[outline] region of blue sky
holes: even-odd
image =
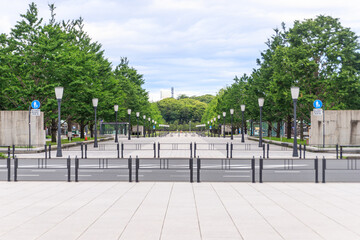
[[[106,57],[116,66],[119,62],[121,57],[127,57],[131,65],[144,75],[145,83],[144,88],[149,92],[150,100],[157,101],[160,97],[160,89],[166,89],[175,88],[175,95],[184,94],[190,95],[215,94],[221,88],[231,84],[235,75],[241,76],[245,73],[249,74],[256,65],[256,60],[266,47],[265,42],[271,35],[275,27],[280,27],[282,21],[290,28],[294,20],[301,20],[315,17],[321,14],[339,18],[343,25],[360,35],[360,2],[353,0],[336,1],[332,0],[304,0],[300,1],[284,0],[154,0],[53,0],[35,1],[39,9],[39,15],[46,20],[50,18],[47,3],[54,3],[56,7],[56,18],[60,20],[75,19],[83,16],[85,23],[85,29],[93,40],[102,43]],[[7,34],[20,18],[20,14],[25,13],[31,1],[21,0],[4,1],[0,0],[0,32]]]

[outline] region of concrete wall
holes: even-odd
[[[360,145],[360,110],[325,110],[325,145],[335,145],[337,144],[342,145]],[[312,111],[311,114],[311,127],[309,133],[309,144],[323,144],[323,116],[314,116]]]
[[[29,142],[29,111],[0,111],[0,145],[9,145],[24,146],[28,146]],[[43,111],[40,116],[31,116],[31,146],[43,146],[45,143],[44,116]]]

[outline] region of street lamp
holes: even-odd
[[[61,106],[61,102],[63,94],[63,89],[65,88],[58,86],[60,87],[55,87],[55,91],[56,97],[58,104],[58,131],[57,148],[57,152],[56,157],[62,157],[61,140]]]
[[[259,147],[262,147],[262,110],[264,102],[264,98],[260,98],[259,97],[258,102],[260,109],[260,126],[259,141]]]
[[[241,142],[244,142],[244,117],[245,105],[241,105],[242,117],[242,126],[241,130],[242,134],[242,138]]]
[[[294,111],[294,135],[293,152],[293,157],[298,157],[297,142],[297,132],[296,115],[296,107],[297,101],[299,94],[299,87],[291,87],[291,93],[293,101]]]
[[[211,133],[211,137],[213,137],[213,119],[211,119],[211,127],[212,125]]]
[[[146,115],[143,115],[143,133],[144,139],[146,136],[146,128],[145,127]]]
[[[220,115],[218,115],[219,128],[218,129],[218,137],[220,137],[221,131],[220,117]]]
[[[155,126],[154,124],[155,129],[154,127],[155,138],[156,136],[156,126],[157,122],[155,120],[154,122]]]
[[[117,117],[118,109],[118,105],[114,105],[114,108],[116,121],[115,132],[116,130],[115,137],[115,142],[118,142],[118,130]]]
[[[151,118],[149,117],[148,119],[149,123],[148,136],[149,137],[150,137],[151,131]]]
[[[97,113],[98,100],[99,99],[95,98],[93,99],[92,100],[92,101],[95,113],[95,129],[94,127],[95,135],[94,144],[94,148],[97,148],[98,147],[97,136],[97,117],[96,113]]]
[[[129,109],[128,110],[129,119],[128,128],[129,128],[128,131],[128,140],[131,140],[131,111],[133,110]]]
[[[140,114],[139,112],[136,112],[137,122],[137,138],[139,138],[139,127],[138,122]]]
[[[154,129],[153,131],[154,127],[154,120],[152,118],[152,137],[154,137]]]
[[[233,140],[233,119],[234,109],[230,109],[231,119],[231,140]]]
[[[211,122],[209,121],[207,122],[208,126],[208,136],[209,138],[210,127],[209,123]]]
[[[226,112],[223,112],[223,118],[224,124],[223,128],[224,132],[223,134],[223,138],[225,138],[225,122]]]

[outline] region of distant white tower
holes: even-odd
[[[160,100],[167,98],[170,98],[171,97],[171,93],[170,90],[162,89],[160,91]]]

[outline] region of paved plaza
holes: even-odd
[[[110,240],[114,239],[142,240],[161,239],[165,240],[228,239],[252,239],[256,240],[289,239],[327,239],[360,239],[360,190],[359,183],[343,183],[339,182],[325,183],[313,183],[313,173],[306,179],[301,171],[293,173],[295,183],[285,177],[289,172],[274,171],[272,179],[270,174],[265,175],[265,183],[259,183],[258,178],[252,184],[250,178],[242,178],[249,174],[244,171],[236,171],[237,178],[230,178],[226,171],[218,178],[213,178],[216,174],[212,171],[203,177],[201,183],[189,183],[189,174],[178,171],[161,182],[159,176],[166,176],[161,172],[154,174],[152,170],[142,171],[144,175],[149,174],[153,176],[154,180],[141,178],[139,183],[127,181],[125,173],[124,178],[111,178],[99,182],[94,176],[96,169],[90,171],[81,176],[80,182],[66,182],[65,173],[60,171],[61,180],[50,182],[48,177],[55,174],[55,170],[43,175],[38,173],[49,169],[37,169],[22,173],[18,182],[10,182],[0,181],[0,240],[43,239],[55,240],[98,239]],[[171,137],[119,140],[125,143],[142,143],[151,145],[155,142],[164,143],[161,154],[170,157],[188,156],[189,151],[173,144],[181,143],[187,146],[190,142],[212,146],[210,150],[197,151],[202,158],[225,158],[225,153],[222,148],[214,148],[212,144],[231,142],[231,139],[215,138],[205,138],[186,135],[176,136]],[[105,149],[89,149],[89,154],[97,158],[113,157],[114,151],[106,151],[107,146],[112,146],[114,142],[104,142]],[[291,158],[292,151],[271,145],[272,157]],[[262,156],[262,149],[255,147],[248,151],[239,151],[242,157],[249,158]],[[141,157],[153,157],[153,151],[142,151],[134,149],[125,153],[133,156],[143,154],[148,154]],[[307,158],[323,157],[334,158],[334,153],[319,153],[307,152]],[[43,157],[45,153],[32,153],[30,154],[17,154],[18,158]],[[63,151],[64,156],[79,157],[80,151]],[[344,172],[340,179],[352,175]],[[251,146],[256,146],[256,142],[247,141]],[[240,144],[240,139],[236,138],[232,141]],[[165,142],[172,148],[167,149]],[[204,181],[205,176],[211,177]]]
[[[335,239],[360,239],[360,191],[359,184],[345,184],[337,183],[325,184],[303,183],[266,183],[262,184],[240,183],[187,183],[155,182],[137,183],[115,182],[82,182],[78,183],[52,182],[0,182],[0,240],[41,239],[58,240],[83,239],[115,239],[143,240],[159,239],[168,240],[201,239],[267,239],[300,239]]]

